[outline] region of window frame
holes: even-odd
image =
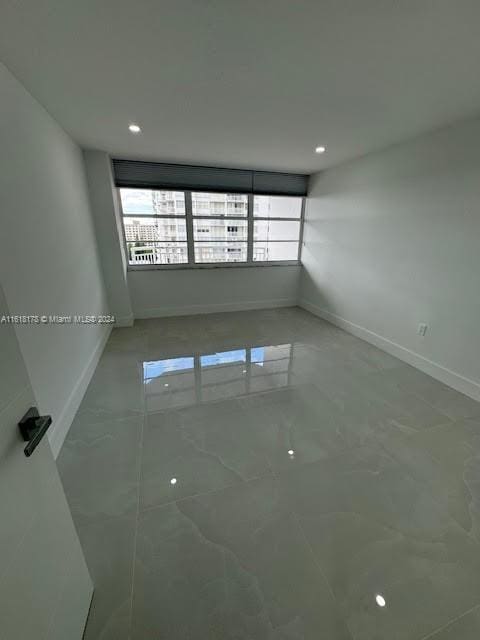
[[[184,263],[166,264],[141,264],[133,265],[129,264],[129,255],[124,223],[124,218],[141,216],[124,212],[120,191],[121,187],[116,187],[117,198],[121,220],[123,243],[127,265],[127,271],[186,269],[240,268],[283,266],[298,266],[300,262],[303,240],[305,205],[306,197],[294,195],[261,193],[257,194],[225,191],[218,190],[218,193],[231,193],[235,195],[247,195],[247,216],[241,217],[223,215],[211,216],[193,215],[192,206],[192,192],[196,193],[201,190],[193,190],[161,188],[147,188],[152,191],[183,191],[185,200],[185,216],[174,216],[170,214],[141,214],[148,218],[179,219],[185,219],[186,225],[188,261]],[[230,221],[247,220],[247,256],[245,261],[240,262],[224,262],[196,263],[194,253],[195,247],[193,219],[206,219],[210,220],[219,219]],[[292,260],[266,261],[253,261],[254,233],[254,221],[267,220],[274,221],[291,221],[300,222],[297,259]],[[265,218],[254,215],[254,195],[277,197],[296,198],[301,198],[301,211],[300,218],[274,217]],[[269,242],[288,242],[283,240]],[[246,242],[239,240],[233,241],[234,242]],[[210,188],[206,193],[212,193]]]

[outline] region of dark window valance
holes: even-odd
[[[306,195],[308,175],[300,174],[208,167],[114,159],[113,166],[115,184],[119,187],[184,190],[249,193],[261,194],[302,196]]]

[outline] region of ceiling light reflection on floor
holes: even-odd
[[[386,602],[384,597],[380,594],[377,594],[375,597],[376,602],[379,607],[384,607],[386,606]]]

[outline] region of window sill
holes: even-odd
[[[189,270],[237,268],[246,269],[244,268],[268,267],[299,266],[301,264],[299,260],[295,260],[291,261],[276,261],[266,262],[244,263],[209,263],[192,265],[188,264],[154,265],[127,265],[127,271],[141,271],[162,270],[166,271],[171,270]]]

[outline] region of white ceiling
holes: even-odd
[[[0,56],[8,67],[82,147],[103,149],[118,157],[152,159],[175,162],[312,172],[480,112],[479,62],[480,58],[480,0],[14,0],[1,0]],[[144,133],[135,137],[126,130],[130,121],[140,122]],[[328,153],[320,157],[313,152],[316,145],[326,144]]]

